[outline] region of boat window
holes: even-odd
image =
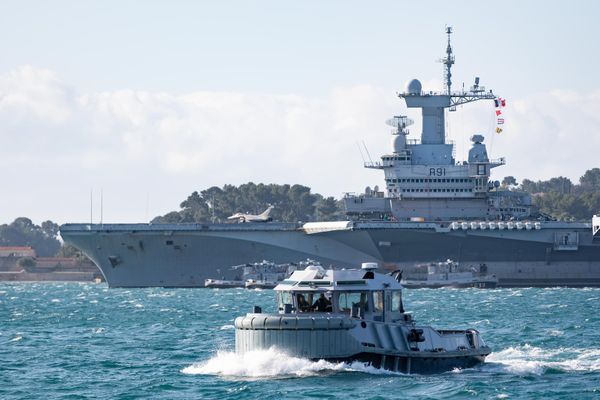
[[[332,312],[332,301],[331,303],[332,296],[331,292],[295,292],[294,295],[295,305],[297,312],[303,312],[301,313],[312,312]]]
[[[384,292],[382,291],[375,291],[374,293],[373,291],[373,296],[374,306],[375,312],[382,312],[384,308]]]
[[[284,305],[287,304],[293,304],[292,300],[292,296],[290,292],[278,292],[277,295],[278,302],[278,306],[279,310],[284,310]]]
[[[394,312],[401,311],[401,291],[393,291],[392,294],[391,307],[391,311]]]
[[[294,302],[297,312],[309,312],[312,310],[313,298],[313,292],[295,292],[294,295]]]
[[[357,305],[365,311],[369,311],[368,305],[368,301],[367,292],[340,292],[338,299],[339,310],[342,312],[350,312],[353,305]]]

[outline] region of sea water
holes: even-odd
[[[482,290],[476,289],[425,289],[404,291],[404,303],[417,321],[441,328],[477,328],[493,351],[484,364],[473,368],[432,375],[407,375],[383,371],[360,363],[336,363],[293,358],[276,348],[237,356],[234,351],[234,319],[259,304],[265,312],[274,311],[274,292],[239,289],[109,289],[103,284],[55,283],[0,283],[0,398],[124,398],[248,398],[272,399],[289,398],[401,398],[600,399],[600,289],[539,288]]]

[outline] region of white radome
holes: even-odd
[[[420,94],[422,90],[422,86],[421,82],[417,79],[412,79],[406,83],[406,92],[410,94]]]

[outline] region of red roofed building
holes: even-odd
[[[32,247],[26,246],[5,246],[7,247],[0,246],[0,257],[36,257],[35,251]]]

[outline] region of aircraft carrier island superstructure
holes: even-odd
[[[442,93],[424,92],[418,79],[410,80],[399,97],[405,100],[407,107],[422,109],[421,141],[407,138],[412,121],[406,116],[395,116],[387,122],[394,127],[391,153],[381,157],[381,162],[367,162],[365,167],[384,170],[386,191],[367,188],[364,194],[344,196],[347,221],[304,223],[170,224],[68,224],[61,226],[61,235],[66,242],[80,249],[97,264],[111,287],[202,287],[205,279],[212,277],[230,277],[234,272],[229,266],[267,259],[277,263],[294,262],[308,258],[339,267],[356,267],[365,262],[377,262],[381,269],[409,269],[414,265],[451,259],[497,276],[499,286],[600,286],[600,217],[594,216],[592,222],[558,222],[533,214],[531,196],[521,191],[501,190],[497,182],[490,181],[490,169],[503,165],[504,159],[493,160],[488,157],[483,134],[473,134],[467,161],[455,161],[454,145],[446,139],[445,129],[447,112],[456,110],[457,106],[476,101],[499,101],[495,94],[479,85],[479,78],[469,90],[451,91],[451,69],[454,62],[448,27],[448,44],[443,62],[445,70],[445,87]]]

